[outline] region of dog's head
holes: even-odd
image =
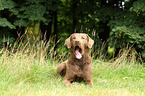
[[[68,48],[72,48],[73,52],[74,52],[75,56],[77,59],[81,59],[84,53],[85,49],[88,49],[89,47],[89,49],[93,47],[91,46],[95,43],[94,42],[87,34],[83,33],[75,33],[73,34],[69,37],[69,38],[65,40],[65,42]]]

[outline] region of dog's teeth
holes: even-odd
[[[76,57],[77,59],[81,59],[82,57],[81,52],[80,54],[79,50],[76,50],[75,53],[76,53]]]

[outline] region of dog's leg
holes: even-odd
[[[64,84],[67,86],[71,86],[72,85],[71,82],[73,80],[65,79]]]
[[[75,75],[74,75],[73,71],[70,70],[72,69],[67,69],[66,72],[66,74],[64,78],[65,80],[64,79],[64,84],[67,86],[71,86],[71,84],[72,86],[71,81],[73,81]]]
[[[92,75],[92,67],[90,63],[89,65],[85,65],[83,70],[84,78],[85,82],[89,85],[87,86],[93,86]]]
[[[92,79],[85,79],[86,84],[89,86],[93,86],[93,82]]]
[[[57,74],[63,76],[65,76],[66,72],[66,62],[64,62],[60,64],[57,69]]]

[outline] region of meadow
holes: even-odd
[[[126,57],[127,52],[125,52],[116,59],[116,60],[109,62],[99,59],[93,59],[93,65],[92,63],[93,71],[93,86],[91,87],[87,86],[84,82],[73,82],[71,87],[66,87],[63,83],[63,77],[57,76],[56,73],[56,69],[59,63],[60,63],[64,60],[59,61],[49,58],[47,59],[45,55],[46,51],[45,48],[41,48],[41,53],[39,53],[40,48],[37,45],[37,48],[33,48],[33,50],[29,50],[28,47],[22,45],[16,50],[12,49],[11,51],[7,50],[7,48],[1,49],[0,52],[0,95],[3,96],[145,96],[145,68],[143,63],[141,62],[136,61],[135,57],[131,55],[129,60],[127,56]]]

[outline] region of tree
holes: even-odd
[[[0,11],[1,11],[0,16],[0,25],[2,30],[6,30],[10,32],[16,33],[16,30],[20,29],[24,32],[27,28],[31,38],[31,32],[35,37],[40,36],[40,29],[42,34],[47,31],[47,39],[49,39],[50,35],[56,36],[54,41],[55,45],[59,38],[61,38],[60,44],[54,49],[56,50],[61,45],[68,36],[74,32],[84,32],[90,35],[95,41],[95,45],[94,47],[95,51],[100,50],[100,46],[104,45],[104,49],[103,51],[105,55],[108,49],[112,48],[113,52],[111,54],[115,55],[115,50],[124,49],[128,45],[133,45],[137,52],[141,52],[141,51],[145,50],[145,37],[144,39],[145,33],[144,29],[145,23],[144,24],[145,16],[145,5],[144,0],[76,0],[78,1],[72,0],[35,0],[0,0],[0,6],[1,4]],[[2,35],[5,32],[1,31]]]
[[[6,29],[6,27],[9,27],[11,29],[15,29],[17,30],[12,30],[16,33],[18,29],[23,29],[21,30],[24,34],[25,32],[33,43],[33,40],[39,37],[40,37],[41,33],[40,34],[40,29],[44,29],[41,31],[47,30],[47,39],[49,39],[50,35],[54,35],[57,36],[57,10],[58,10],[57,8],[60,3],[60,1],[58,0],[57,2],[53,0],[48,1],[46,0],[0,0],[0,4],[1,8],[0,9],[1,13],[0,18],[0,26],[2,26],[2,29]],[[5,32],[0,33],[3,34],[5,34]],[[57,42],[57,37],[56,38],[55,42],[56,40]],[[42,25],[44,26],[39,26]],[[44,33],[43,31],[42,33]]]

